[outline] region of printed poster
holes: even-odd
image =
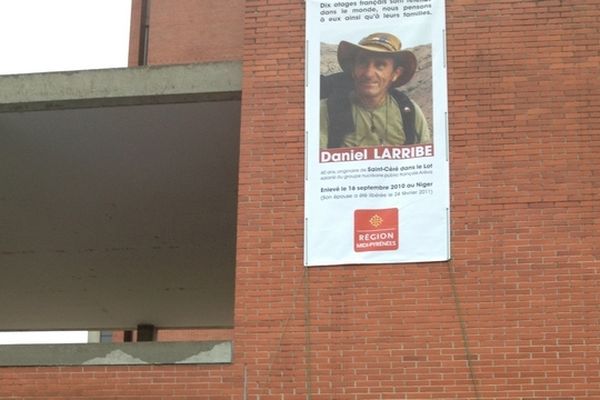
[[[447,78],[445,60],[445,2],[441,0],[306,0],[306,88],[305,120],[306,126],[305,157],[305,266],[357,264],[404,263],[442,261],[450,259],[448,130],[447,125]]]

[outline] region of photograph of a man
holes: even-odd
[[[320,130],[320,149],[349,147],[392,146],[431,143],[431,135],[425,116],[418,105],[397,89],[411,80],[417,68],[416,56],[410,51],[402,50],[401,41],[395,36],[389,33],[372,33],[356,44],[341,40],[337,49],[337,60],[343,72],[321,77]]]

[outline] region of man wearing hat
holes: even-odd
[[[416,70],[416,57],[411,51],[401,50],[401,41],[390,33],[374,33],[364,38],[357,45],[341,40],[336,53],[343,73],[322,78],[321,86],[320,125],[320,148],[383,146],[394,146],[424,143],[431,143],[431,135],[424,115],[419,106],[402,93],[394,89],[410,81]]]

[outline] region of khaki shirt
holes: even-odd
[[[399,107],[394,99],[389,94],[381,106],[373,110],[368,110],[352,101],[352,113],[354,121],[355,131],[346,135],[343,140],[343,147],[396,146],[405,144],[405,135],[403,127],[402,116]],[[417,135],[416,144],[432,143],[432,138],[424,114],[418,105],[413,102],[415,109],[415,128]],[[327,149],[329,122],[327,100],[323,99],[320,104],[320,149]]]

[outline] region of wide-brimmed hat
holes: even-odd
[[[398,65],[403,66],[403,74],[391,85],[394,87],[400,86],[408,82],[413,76],[416,70],[417,63],[415,55],[411,52],[406,50],[401,50],[401,41],[394,35],[387,33],[373,33],[362,39],[357,45],[346,41],[341,41],[338,47],[337,55],[339,64],[344,72],[351,73],[353,68],[354,61],[359,51],[365,51],[378,54],[388,55],[396,58]]]

